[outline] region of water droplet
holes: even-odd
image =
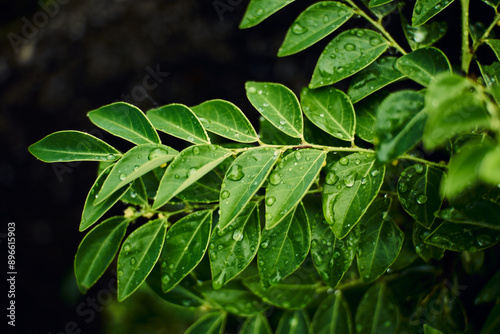
[[[118,270],[117,274],[119,275],[117,276],[122,276],[123,275],[123,271],[122,270]]]
[[[217,256],[215,252],[210,252],[210,259],[213,261],[217,259]]]
[[[244,176],[244,174],[242,170],[242,166],[241,166],[237,164],[236,165],[232,165],[229,171],[228,172],[227,177],[229,180],[236,181],[241,180]]]
[[[414,164],[414,168],[417,173],[422,173],[423,171],[423,166],[419,164],[416,164],[415,166]]]
[[[189,169],[188,169],[187,173],[187,177],[190,177],[194,175],[198,170],[198,169],[193,167]]]
[[[123,249],[125,252],[129,252],[131,250],[131,246],[129,244],[125,244],[123,248]]]
[[[258,16],[261,16],[264,12],[265,11],[261,8],[257,10],[256,13]]]
[[[361,184],[364,185],[368,182],[367,178],[366,177],[362,177],[361,180]]]
[[[194,141],[194,137],[190,136],[189,135],[187,139],[189,142],[193,142]]]
[[[175,268],[174,267],[174,264],[170,263],[172,264],[169,264],[168,268],[171,269]]]
[[[417,202],[419,204],[423,204],[427,202],[427,196],[423,194],[419,196],[418,195]]]
[[[149,153],[148,158],[149,160],[153,160],[159,158],[168,154],[168,151],[165,149],[161,148],[157,148],[155,149],[154,149]]]
[[[319,116],[323,118],[324,117],[324,113],[320,113],[320,115]]]
[[[344,68],[340,66],[339,67],[338,66],[336,70],[338,73],[342,73],[344,70]]]
[[[114,154],[110,154],[107,156],[107,160],[114,160],[115,159],[115,155]]]
[[[271,196],[272,197],[268,197],[266,200],[266,205],[271,206],[275,203],[276,200],[275,197]]]
[[[346,157],[342,157],[339,161],[340,164],[345,166],[346,165],[349,163],[349,159]]]
[[[308,29],[307,28],[302,26],[301,24],[297,22],[292,27],[292,32],[296,34],[301,34],[305,33]]]
[[[249,88],[247,89],[249,93],[255,93],[256,92],[256,88],[252,86],[251,87],[247,87]]]
[[[220,244],[217,246],[217,250],[221,251],[224,247],[222,244]]]
[[[199,148],[195,146],[192,151],[193,151],[193,154],[198,155],[200,152]]]
[[[354,44],[350,43],[346,43],[344,47],[346,49],[344,50],[351,51],[355,50],[356,46]]]
[[[242,229],[236,229],[233,233],[232,237],[233,239],[233,240],[237,241],[241,241],[243,238],[243,233]]]
[[[336,184],[339,179],[339,178],[335,173],[334,171],[330,171],[327,175],[325,179],[325,183],[329,185],[332,185]]]
[[[281,177],[278,172],[274,172],[274,173],[270,175],[269,180],[272,185],[278,185],[281,181]]]
[[[123,180],[121,181],[125,180],[126,176],[126,174],[122,173],[123,174],[120,174],[119,178],[121,179],[119,180]]]
[[[166,274],[164,275],[163,275],[162,279],[162,283],[165,284],[167,284],[170,280],[170,276]]]
[[[408,189],[407,184],[403,182],[399,182],[398,186],[400,194],[401,193],[403,193],[407,191]]]
[[[278,122],[282,125],[285,125],[286,123],[287,122],[283,119],[282,119]]]
[[[130,263],[133,267],[135,265],[136,261],[134,257],[133,256],[130,260]]]
[[[297,151],[294,153],[296,160],[301,160],[302,156],[302,153],[299,151]]]
[[[137,165],[135,166],[134,167],[134,171],[140,170],[138,169],[141,168]]]
[[[269,245],[269,241],[265,240],[267,241],[262,242],[260,245],[261,248],[266,249]]]
[[[370,174],[374,177],[378,175],[380,172],[380,171],[375,169],[373,170],[372,170]]]
[[[374,37],[370,39],[370,45],[375,46],[380,44],[381,42],[380,38],[376,37]]]
[[[270,213],[266,213],[265,216],[266,220],[268,220],[272,219],[272,214]]]
[[[221,199],[228,199],[226,198],[230,197],[230,192],[226,190],[225,190],[223,191],[222,191],[221,195]]]
[[[485,246],[489,246],[492,242],[492,238],[490,236],[486,235],[479,235],[476,240],[479,246],[481,247]]]
[[[356,180],[357,174],[357,172],[353,172],[353,173],[347,176],[344,180],[345,185],[348,187],[352,187],[354,184]]]

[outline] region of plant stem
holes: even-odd
[[[469,46],[469,0],[461,0],[462,20],[462,70],[467,74],[468,74],[470,63],[472,59],[472,53]]]
[[[430,161],[420,158],[412,156],[407,154],[404,154],[397,159],[407,160],[410,160],[418,162],[432,166],[440,168],[448,168],[447,164],[443,163],[438,163]]]
[[[494,18],[492,22],[488,28],[485,31],[481,37],[481,38],[476,41],[473,45],[472,50],[472,54],[476,54],[475,53],[480,45],[481,46],[484,43],[487,38],[488,40],[489,35],[493,29],[498,23],[500,20],[500,14],[498,13],[496,13]]]

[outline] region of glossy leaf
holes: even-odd
[[[166,235],[162,253],[160,258],[162,287],[163,292],[168,292],[174,287],[187,275],[195,268],[202,259],[207,249],[210,237],[210,233],[212,220],[212,210],[204,210],[192,213],[182,218],[174,224],[168,231]]]
[[[311,332],[315,334],[353,334],[353,327],[349,305],[340,290],[336,290],[334,294],[329,295],[318,307],[312,321]]]
[[[246,268],[251,262],[255,256],[260,242],[260,227],[259,212],[257,203],[249,203],[239,215],[234,220],[233,224],[225,230],[221,230],[218,224],[211,237],[209,249],[209,254],[212,276],[213,288],[218,289],[236,276]]]
[[[393,1],[394,2],[389,2],[385,4],[375,7],[370,7],[369,8],[369,4],[371,0],[361,0],[361,1],[367,8],[368,6],[370,11],[376,16],[380,19],[386,16],[394,11],[397,7],[397,2]]]
[[[299,145],[303,141],[299,138],[294,138],[289,136],[282,132],[261,115],[259,118],[259,137],[262,142],[267,144],[276,145]]]
[[[275,333],[278,334],[309,334],[309,320],[307,314],[302,310],[297,310],[295,311],[288,311],[284,312],[280,319],[277,329]]]
[[[402,206],[409,215],[425,227],[430,228],[435,218],[434,213],[440,209],[443,199],[440,193],[439,187],[444,176],[444,172],[439,169],[425,165],[416,164],[409,167],[402,171],[398,183],[398,196]]]
[[[126,203],[137,205],[144,206],[148,205],[148,198],[144,184],[141,177],[132,182],[131,187],[127,191],[120,199],[122,201]]]
[[[123,156],[113,167],[109,175],[104,182],[96,198],[97,205],[105,200],[118,190],[148,172],[172,160],[179,152],[170,147],[159,144],[145,144],[137,146],[126,152]]]
[[[500,40],[498,39],[487,39],[486,41],[485,39],[485,43],[490,46],[491,50],[492,49],[496,56],[499,61],[500,59]]]
[[[280,150],[276,150],[266,147],[259,147],[247,150],[236,158],[228,170],[223,181],[224,187],[220,195],[220,211],[219,228],[224,229],[231,224],[234,220],[244,209],[255,194],[260,188],[268,177],[280,154]]]
[[[497,271],[490,279],[482,289],[476,298],[474,302],[476,305],[493,301],[500,298],[500,271]]]
[[[395,57],[381,57],[376,60],[366,68],[355,74],[351,79],[348,91],[347,93],[353,103],[355,103],[386,86],[405,77],[395,66],[397,58]]]
[[[380,6],[393,1],[394,0],[370,0],[369,5],[369,7],[375,7]]]
[[[203,144],[210,143],[210,140],[203,126],[198,118],[193,111],[184,105],[180,104],[171,104],[159,108],[148,110],[147,116],[156,129],[171,135],[195,144]]]
[[[445,249],[459,252],[466,251],[473,252],[490,247],[499,242],[500,236],[500,232],[488,228],[466,224],[458,224],[445,221],[434,230],[425,240],[426,243]]]
[[[357,334],[363,334],[367,333],[372,334],[390,334],[395,333],[398,327],[399,315],[399,311],[386,285],[382,283],[383,284],[378,284],[372,285],[364,295],[360,302],[356,311],[355,320],[356,326],[355,326]]]
[[[302,138],[303,124],[302,112],[296,96],[291,90],[283,85],[277,83],[257,82],[246,82],[245,86],[247,96],[252,105],[272,124],[281,131],[290,136],[296,138]]]
[[[312,149],[301,149],[285,156],[272,173],[269,178],[269,184],[266,190],[265,202],[266,204],[266,212],[265,216],[266,220],[266,229],[271,229],[275,226],[287,216],[305,195],[307,191],[318,175],[325,161],[326,156],[325,152]]]
[[[249,28],[257,25],[267,18],[287,5],[293,2],[295,0],[251,0],[246,10],[243,18],[239,26],[241,30],[242,29]]]
[[[153,143],[156,144],[160,144],[161,142],[157,132],[142,111],[138,108],[130,104],[123,102],[117,102],[102,107],[88,113],[87,115],[93,124],[115,135],[131,142],[137,145]]]
[[[358,222],[377,195],[381,187],[384,178],[385,170],[385,166],[377,166],[374,154],[364,153],[354,153],[342,158],[330,168],[325,180],[325,185],[323,191],[323,213],[326,220],[337,238],[343,239]]]
[[[218,165],[212,170],[188,187],[175,196],[185,201],[189,201],[199,203],[207,203],[218,202],[220,196],[221,188],[224,176],[233,159],[230,157]]]
[[[380,56],[388,47],[388,42],[378,33],[374,31],[366,29],[352,29],[341,33],[332,40],[323,51],[315,67],[309,88],[315,88],[330,85],[350,76],[368,66]]]
[[[387,216],[387,212],[391,203],[385,199],[378,199],[373,202],[360,220],[357,226],[359,237],[356,253],[358,269],[361,277],[365,282],[370,282],[374,280],[384,273],[397,258],[401,250],[404,239],[404,234],[396,225],[391,218]]]
[[[424,110],[424,96],[420,93],[412,91],[399,91],[393,93],[383,100],[376,112],[376,118],[373,129],[375,136],[375,142],[377,146],[376,152],[377,158],[380,162],[388,162],[396,158],[410,149],[418,143],[422,136],[427,116]]]
[[[399,58],[396,62],[395,68],[412,80],[424,86],[428,86],[431,82],[436,80],[436,76],[440,73],[445,72],[451,73],[451,66],[448,59],[441,50],[433,47],[424,47],[426,48],[421,48],[405,55]]]
[[[479,67],[483,78],[486,84],[490,89],[492,95],[497,103],[497,105],[500,101],[500,62],[494,62],[490,65],[482,65],[478,62]]]
[[[371,95],[359,102],[354,105],[355,112],[356,116],[356,135],[360,138],[370,143],[374,143],[374,135],[373,128],[375,121],[375,117],[376,111],[381,103],[389,94],[387,91],[380,91]]]
[[[108,176],[112,168],[113,167],[109,166],[99,175],[89,192],[87,196],[82,214],[79,230],[81,231],[85,230],[96,222],[127,192],[131,185],[125,185],[104,201],[96,205],[96,196],[99,192],[105,180]]]
[[[164,243],[166,228],[166,223],[165,219],[157,219],[149,222],[138,228],[128,236],[121,248],[118,258],[118,301],[122,301],[132,294],[145,280],[153,268],[160,255]]]
[[[302,263],[309,252],[311,239],[311,234],[307,215],[303,205],[299,205],[284,219],[271,230],[264,229],[258,255],[258,262],[259,272],[262,284],[265,288],[279,283],[282,279],[295,271]]]
[[[247,318],[240,329],[239,334],[272,334],[272,331],[267,319],[263,314],[257,314],[253,316],[248,318]]]
[[[423,24],[433,17],[453,2],[453,0],[417,0],[413,10],[412,21],[412,25],[415,27]]]
[[[462,224],[468,224],[486,228],[498,231],[500,231],[500,205],[499,203],[484,199],[479,199],[468,203],[466,206],[453,206],[443,209],[436,213],[439,218],[456,223]]]
[[[216,312],[212,312],[205,315],[200,318],[188,328],[185,332],[185,334],[197,334],[201,333],[208,334],[223,334],[224,332],[227,317],[225,313]]]
[[[354,240],[348,237],[341,240],[336,238],[330,227],[324,219],[322,213],[319,213],[314,220],[312,226],[311,256],[318,272],[322,278],[330,287],[334,288],[340,281],[351,265],[355,255]]]
[[[442,258],[444,254],[444,249],[430,245],[425,243],[425,239],[430,235],[431,231],[424,227],[419,223],[415,223],[413,229],[412,237],[416,252],[423,260],[427,262],[431,259],[435,259],[438,260]],[[438,223],[434,224],[438,226]]]
[[[75,257],[74,269],[77,282],[80,289],[84,292],[94,285],[111,263],[117,253],[121,242],[126,232],[129,220],[123,217],[112,217],[98,225],[87,234],[79,245],[77,253]]]
[[[423,47],[429,46],[435,43],[445,36],[447,30],[447,23],[443,21],[443,22],[434,21],[415,27],[411,26],[406,20],[402,14],[401,16],[401,21],[403,29],[406,39],[410,46],[412,50],[416,50]]]
[[[479,174],[480,179],[484,181],[493,185],[497,185],[500,184],[500,146],[498,145],[495,147],[490,149],[485,155],[480,165]]]
[[[249,143],[257,141],[258,139],[257,135],[251,123],[238,107],[228,101],[220,100],[210,100],[191,108],[203,125],[206,130],[234,141],[245,143]]]
[[[179,193],[191,185],[209,172],[226,159],[232,152],[219,146],[211,145],[197,145],[188,147],[181,152],[168,167],[159,185],[155,201],[154,200],[153,209],[159,208]]]
[[[331,87],[325,87],[312,90],[313,89],[304,88],[301,93],[301,104],[307,118],[318,127],[331,135],[341,140],[352,141],[354,138],[354,133],[356,122],[353,106],[349,99],[349,97],[339,90]]]
[[[353,13],[352,8],[338,2],[324,1],[313,4],[301,13],[288,30],[284,40],[278,52],[279,57],[291,55],[301,51],[311,46],[340,27],[352,17]]]
[[[39,141],[31,145],[28,149],[30,153],[40,160],[47,163],[56,162],[87,161],[115,161],[121,157],[121,153],[114,148],[103,141],[89,134],[77,131],[61,131],[50,134]]]

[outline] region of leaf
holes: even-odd
[[[500,297],[500,271],[497,271],[489,280],[486,284],[481,290],[474,302],[475,306],[482,303],[492,302]]]
[[[240,329],[239,334],[272,334],[272,331],[267,319],[263,314],[257,314],[253,316],[248,318],[247,318]]]
[[[210,237],[210,233],[212,220],[212,210],[202,210],[190,214],[182,218],[178,221],[168,230],[160,259],[161,263],[162,287],[163,292],[168,292],[173,288],[187,275],[195,268],[202,259],[207,249]]]
[[[309,47],[333,32],[350,19],[354,13],[352,8],[341,3],[328,1],[324,1],[313,4],[301,13],[288,30],[284,40],[278,52],[278,57],[288,56],[299,52]]]
[[[439,186],[444,176],[443,171],[427,165],[414,164],[401,172],[398,182],[398,196],[404,210],[414,219],[427,228],[430,228],[435,218],[434,213],[440,209],[443,199],[439,190]]]
[[[277,284],[284,278],[294,272],[305,259],[309,251],[311,239],[311,234],[308,219],[303,205],[299,205],[296,209],[292,210],[289,215],[271,230],[264,230],[258,254],[258,264],[260,277],[264,288]]]
[[[394,0],[370,0],[369,5],[369,7],[375,7],[380,6],[393,1]]]
[[[384,4],[384,5],[379,6],[375,7],[371,7],[369,8],[372,13],[380,19],[393,12],[397,7],[397,2],[393,2]],[[362,3],[367,7],[369,7],[369,2],[372,0],[361,0]]]
[[[420,224],[415,222],[413,229],[412,237],[416,252],[423,260],[427,262],[431,259],[439,260],[443,257],[444,253],[444,249],[430,245],[423,241],[428,237],[431,232]]]
[[[376,166],[376,161],[374,155],[369,153],[354,153],[347,156],[343,157],[331,167],[326,177],[323,192],[323,212],[326,220],[337,238],[343,239],[358,222],[377,195],[383,182],[385,171],[385,166]]]
[[[141,177],[132,182],[131,186],[128,190],[120,199],[122,201],[126,203],[143,206],[148,206],[148,198],[144,184]]]
[[[413,10],[412,21],[412,25],[415,27],[423,24],[433,17],[453,2],[453,0],[417,0],[415,6]]]
[[[433,47],[424,47],[426,48],[421,48],[405,55],[399,58],[396,62],[395,67],[402,73],[412,80],[424,86],[428,86],[431,82],[436,80],[436,76],[440,73],[444,72],[451,73],[451,66],[448,59],[441,50]]]
[[[359,304],[355,314],[356,332],[358,334],[363,334],[367,333],[374,334],[390,334],[395,333],[398,326],[399,319],[399,312],[390,292],[384,283],[372,285],[364,295]]]
[[[184,149],[173,161],[168,167],[160,183],[155,200],[153,204],[153,209],[159,208],[179,193],[198,180],[225,160],[232,152],[219,146],[211,145],[195,145]]]
[[[500,3],[500,0],[482,0],[482,1],[496,9]]]
[[[261,187],[269,175],[281,152],[268,147],[251,148],[236,158],[227,172],[224,178],[222,191],[220,194],[220,211],[219,228],[224,229],[231,224],[234,220],[244,209],[255,194]]]
[[[444,209],[436,213],[439,218],[456,223],[473,225],[490,229],[500,231],[500,204],[489,200],[479,199],[468,203],[464,206],[459,206],[459,205]]]
[[[320,87],[330,85],[350,76],[368,66],[374,61],[388,48],[389,44],[380,34],[374,31],[366,29],[353,29],[343,32],[336,36],[327,46],[323,51],[315,67],[311,81],[309,85],[311,89]]]
[[[269,178],[269,183],[266,192],[266,212],[265,216],[266,220],[266,229],[271,229],[279,223],[298,204],[317,177],[325,161],[326,152],[312,149],[301,149],[285,156],[272,173]]]
[[[355,74],[351,79],[348,91],[347,93],[352,102],[355,103],[386,86],[405,77],[403,74],[394,67],[397,59],[396,57],[381,57],[376,60],[366,68]]]
[[[179,193],[175,196],[185,201],[200,203],[207,203],[218,202],[219,200],[222,182],[225,174],[229,166],[233,160],[231,156],[218,165],[211,171]]]
[[[137,145],[153,143],[156,144],[160,144],[161,142],[157,132],[141,110],[133,105],[123,102],[115,102],[90,112],[87,115],[92,123],[104,130],[108,131],[112,134],[129,141]]]
[[[293,2],[295,0],[251,0],[246,10],[243,18],[239,26],[240,30],[241,29],[249,28],[257,25],[267,18],[287,5]]]
[[[354,140],[354,133],[356,122],[353,106],[349,99],[349,97],[339,90],[331,87],[326,87],[312,90],[305,87],[301,93],[301,104],[307,118],[318,127],[331,135],[341,140],[350,141]]]
[[[480,333],[483,334],[492,334],[497,333],[500,329],[500,304],[495,304],[489,314],[482,328]]]
[[[445,334],[439,330],[432,327],[427,324],[423,324],[424,334]]]
[[[318,272],[323,279],[330,287],[334,288],[340,281],[351,265],[354,258],[355,252],[354,243],[352,239],[348,237],[342,240],[336,238],[331,229],[324,219],[322,213],[319,213],[314,220],[312,226],[311,256]]]
[[[80,232],[85,230],[96,222],[127,192],[131,185],[125,185],[104,201],[96,205],[96,196],[99,192],[102,186],[104,181],[108,176],[112,168],[113,167],[109,166],[99,175],[89,192],[86,199],[79,228]]]
[[[188,328],[185,332],[185,334],[196,334],[200,333],[209,334],[223,334],[225,328],[227,317],[226,313],[216,312],[212,312],[205,315],[200,318]]]
[[[356,253],[358,269],[361,277],[365,282],[371,282],[384,273],[396,259],[401,250],[404,239],[404,234],[395,224],[391,218],[387,216],[387,212],[391,203],[385,199],[378,199],[373,202],[362,217],[357,225],[359,235],[359,239]]]
[[[246,279],[243,282],[252,292],[261,298],[264,302],[282,308],[292,310],[305,308],[310,303],[311,303],[316,294],[317,284],[304,279],[302,276],[293,276],[283,279],[279,284],[270,286],[268,289],[264,289],[259,281],[258,277],[254,277]]]
[[[424,96],[420,93],[412,91],[399,91],[389,95],[379,106],[376,113],[376,118],[373,129],[375,136],[376,151],[377,159],[381,162],[385,163],[395,159],[416,145],[422,137],[427,116],[424,110]]]
[[[275,334],[305,334],[309,333],[309,320],[307,314],[302,310],[298,310],[294,311],[285,311],[281,317]]]
[[[148,110],[147,116],[156,129],[171,135],[195,144],[206,144],[211,142],[203,126],[198,118],[193,111],[184,105],[180,104],[171,104],[159,108]]]
[[[210,100],[191,108],[203,125],[206,130],[221,136],[238,142],[249,143],[257,141],[258,139],[257,135],[251,123],[238,107],[230,102],[216,99],[217,100]]]
[[[483,78],[486,84],[489,88],[491,94],[494,98],[498,105],[500,102],[500,62],[494,62],[490,65],[482,65],[478,62],[479,67]]]
[[[99,139],[86,133],[75,131],[61,131],[50,134],[39,141],[31,145],[28,149],[30,153],[40,160],[47,163],[56,162],[87,161],[115,161],[121,157],[121,153],[111,146]]]
[[[365,98],[361,101],[356,103],[354,106],[356,117],[356,135],[363,140],[373,144],[374,138],[373,127],[375,122],[376,116],[375,118],[376,111],[381,103],[389,94],[387,91],[379,91]]]
[[[434,21],[415,27],[411,26],[407,21],[403,15],[401,15],[401,21],[403,29],[406,39],[410,46],[412,50],[416,50],[423,47],[429,46],[435,43],[444,37],[447,31],[447,24],[444,20],[443,22]]]
[[[164,242],[166,230],[166,219],[155,219],[139,227],[128,236],[121,248],[118,258],[118,301],[122,301],[132,294],[145,280],[153,268],[160,255]]]
[[[352,143],[348,141],[344,141],[334,137],[328,133],[323,130],[319,128],[314,124],[306,117],[304,120],[304,139],[308,144],[313,145],[318,145],[334,147],[349,147]]]
[[[206,284],[199,287],[206,299],[207,299],[212,303],[221,307],[223,310],[238,316],[248,317],[263,312],[269,307],[262,302],[259,298],[252,293],[244,286],[240,280],[232,280],[218,290],[213,289],[211,284]]]
[[[242,272],[251,262],[255,256],[260,242],[260,227],[259,212],[257,203],[249,203],[239,215],[234,220],[233,224],[227,230],[220,230],[219,224],[215,229],[217,233],[213,233],[210,241],[209,254],[212,276],[213,288],[218,289]]]
[[[282,132],[261,115],[259,121],[260,128],[259,129],[259,137],[262,142],[267,144],[276,145],[299,145],[303,141],[299,138],[294,138],[289,136]]]
[[[500,40],[498,39],[488,39],[484,41],[487,44],[487,46],[488,44],[495,54],[498,60],[500,60]],[[499,2],[500,4],[500,0],[496,0]]]
[[[353,334],[353,327],[349,305],[340,290],[335,290],[335,292],[327,297],[318,307],[312,321],[311,332],[315,334],[344,334],[346,333]]]
[[[498,144],[497,146],[489,150],[485,155],[481,162],[479,172],[479,177],[484,181],[493,185],[497,185],[500,184],[500,147]]]
[[[113,167],[109,175],[104,182],[98,194],[96,203],[99,204],[108,198],[119,189],[143,175],[152,170],[172,160],[179,152],[170,147],[159,144],[143,144],[135,147],[126,152],[123,156]]]
[[[281,131],[290,136],[296,138],[302,138],[303,124],[302,114],[298,100],[294,93],[288,88],[283,85],[277,83],[259,82],[246,82],[245,86],[247,96],[252,105],[272,124]]]
[[[78,286],[83,293],[93,286],[106,270],[114,258],[119,248],[121,241],[125,235],[129,220],[124,217],[113,217],[106,220],[91,230],[84,238],[80,244],[75,258],[74,269]]]

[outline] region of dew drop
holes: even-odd
[[[272,219],[272,214],[270,213],[266,213],[265,216],[266,220],[268,220]]]
[[[296,160],[301,160],[302,156],[302,153],[300,151],[296,151],[294,154]]]
[[[349,163],[349,159],[346,157],[342,157],[339,161],[340,164],[345,166],[346,165]]]
[[[130,263],[133,267],[135,265],[136,261],[134,257],[133,256],[130,260]]]
[[[374,37],[370,39],[370,45],[375,46],[380,44],[381,42],[380,38],[376,37]]]
[[[233,233],[232,237],[234,241],[241,241],[243,238],[243,233],[242,229],[236,229]]]
[[[119,179],[123,181],[124,179],[125,181],[126,175],[127,174],[122,173],[121,175],[120,173]]]
[[[167,275],[163,275],[162,279],[162,283],[165,284],[167,284],[170,280],[170,276],[166,274]]]
[[[188,169],[187,173],[187,177],[190,177],[194,175],[198,170],[198,169],[193,167],[193,168]]]
[[[373,176],[371,177],[373,177],[377,176],[380,172],[380,171],[375,169],[373,170],[372,170],[370,174]]]
[[[198,155],[200,152],[199,148],[195,146],[192,151],[194,151],[192,152],[196,155]]]
[[[225,190],[223,191],[222,191],[221,195],[221,199],[228,199],[226,198],[230,197],[230,192],[226,190]]]
[[[357,174],[357,172],[353,172],[353,173],[347,176],[344,180],[345,185],[348,187],[352,187],[354,184],[356,180]]]
[[[155,148],[157,149],[154,149],[149,153],[148,158],[149,160],[153,160],[159,158],[168,154],[168,151],[165,149],[159,148]]]
[[[417,202],[419,204],[425,204],[427,201],[427,196],[423,194],[419,196],[418,195]]]
[[[405,192],[409,189],[408,188],[406,184],[407,183],[401,182],[399,182],[398,187],[400,193],[404,193]]]
[[[297,22],[292,27],[292,32],[298,35],[305,33],[308,29],[307,28],[302,26],[301,24]]]
[[[123,249],[125,252],[129,252],[131,250],[131,246],[129,244],[125,244],[123,248]]]
[[[229,180],[236,181],[241,180],[244,176],[244,174],[242,170],[242,166],[241,166],[237,164],[236,165],[232,165],[227,175],[227,177]]]
[[[421,173],[423,172],[423,166],[419,164],[415,164],[417,165],[414,165],[414,168],[416,172],[420,174]]]
[[[281,181],[281,176],[276,172],[274,172],[274,173],[270,175],[269,180],[272,185],[278,185]]]
[[[220,243],[217,247],[217,250],[220,251],[225,247],[221,244]]]
[[[260,246],[261,248],[266,249],[269,245],[269,241],[265,241],[261,243]]]
[[[325,183],[329,185],[332,185],[336,184],[339,179],[339,178],[335,173],[334,171],[330,171],[327,175],[325,179]]]
[[[170,263],[172,264],[169,264],[168,268],[171,269],[175,268],[174,267],[174,264]]]
[[[271,206],[275,203],[276,200],[275,197],[271,196],[272,197],[268,197],[266,200],[266,205]]]
[[[115,155],[114,154],[110,154],[107,156],[107,160],[114,160],[115,159]]]
[[[348,44],[345,44],[344,49],[348,51],[352,51],[356,49],[354,48],[356,48],[354,44],[350,43],[346,43]]]

